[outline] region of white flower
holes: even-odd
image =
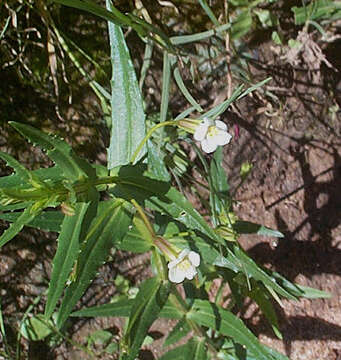
[[[204,152],[209,153],[214,152],[218,146],[222,146],[228,144],[232,137],[227,131],[227,127],[225,123],[221,121],[217,120],[214,121],[207,118],[204,118],[201,124],[197,126],[194,135],[194,139],[201,142],[201,145]]]
[[[197,273],[196,267],[200,266],[200,255],[197,253],[188,249],[186,249],[181,251],[181,252],[177,258],[168,263],[169,272],[168,275],[170,281],[176,283],[181,283],[186,278],[191,281]]]

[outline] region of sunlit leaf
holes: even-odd
[[[117,166],[124,165],[129,163],[135,151],[145,136],[145,117],[142,99],[135,72],[121,28],[113,23],[108,22],[112,68],[111,91],[111,134],[110,143],[108,151],[108,170]],[[144,147],[135,160],[139,160],[144,155],[145,149]],[[111,10],[111,2],[107,0],[107,8]]]

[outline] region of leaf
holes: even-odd
[[[230,98],[219,104],[214,107],[207,112],[203,114],[198,118],[203,119],[206,117],[214,119],[216,118],[224,112],[225,112],[228,107],[232,103],[238,98],[239,98],[242,93],[243,85],[241,85],[236,89],[235,89]]]
[[[250,292],[249,295],[259,306],[265,316],[270,323],[275,334],[279,339],[282,339],[282,335],[279,329],[279,327],[276,313],[272,304],[265,290],[261,288],[257,287]]]
[[[185,318],[182,318],[170,332],[164,342],[163,346],[167,346],[171,345],[175,343],[187,335],[191,330],[191,329],[187,322]]]
[[[159,278],[154,277],[143,282],[132,306],[128,324],[124,339],[124,347],[127,347],[127,352],[123,357],[124,360],[134,360],[137,355],[149,328],[158,316],[168,298],[170,289],[170,284],[161,282]]]
[[[229,191],[229,187],[226,174],[222,163],[223,161],[223,151],[221,146],[215,152],[214,156],[210,164],[209,174],[210,176],[210,203],[212,211],[218,218],[224,216],[228,210],[229,206],[230,198]],[[217,226],[220,222],[215,218],[215,225]]]
[[[161,360],[193,360],[197,360],[193,355],[193,349],[195,349],[195,344],[193,339],[190,339],[186,344],[178,347],[169,351],[158,359]]]
[[[283,238],[284,236],[280,231],[271,229],[262,225],[246,221],[238,220],[233,224],[233,226],[234,230],[238,232],[240,234],[254,234],[266,236],[272,236],[280,238]]]
[[[170,181],[170,176],[165,165],[164,160],[164,154],[152,141],[148,141],[147,145],[148,147],[148,171],[151,175],[154,178],[158,180],[165,181]]]
[[[147,36],[152,38],[156,42],[170,51],[174,52],[175,50],[167,36],[160,30],[151,24],[148,23],[142,19],[132,14],[125,15],[122,13],[112,5],[110,7],[111,12],[96,4],[92,1],[86,0],[53,0],[54,2],[69,6],[92,13],[93,14],[100,17],[105,20],[118,26],[122,26],[131,27],[142,37]]]
[[[321,0],[317,0],[307,5],[300,7],[296,7],[296,6],[291,9],[293,11],[295,18],[295,24],[298,25],[304,24],[305,22],[310,20],[314,20],[331,17],[332,13],[337,10],[341,9],[341,1]]]
[[[47,231],[59,232],[61,227],[62,222],[64,218],[64,214],[58,211],[45,211],[40,214],[36,216],[34,219],[25,225],[27,226]],[[2,219],[10,222],[14,222],[21,216],[22,212],[9,212],[5,213],[0,213],[0,219]]]
[[[41,341],[53,332],[53,324],[52,320],[48,320],[41,314],[32,317],[28,317],[21,323],[20,330],[21,335],[28,340],[33,341]]]
[[[77,263],[75,279],[66,290],[58,313],[57,324],[59,329],[68,317],[72,310],[87,288],[95,276],[98,269],[105,261],[108,255],[110,248],[120,241],[126,233],[131,220],[131,214],[127,211],[127,206],[122,200],[106,201],[103,206],[94,219],[89,230],[86,238],[82,244],[81,249]]]
[[[61,231],[57,240],[58,244],[57,250],[53,260],[53,265],[51,279],[49,285],[47,300],[45,308],[45,315],[48,319],[53,313],[58,300],[63,292],[65,285],[77,258],[79,254],[79,245],[81,240],[80,235],[84,224],[88,229],[88,225],[92,220],[84,222],[90,203],[77,203],[75,207],[75,214],[72,216],[65,216],[61,226]],[[93,217],[97,214],[93,213]]]
[[[145,134],[145,115],[143,109],[143,104],[141,95],[135,72],[123,34],[120,27],[108,21],[109,34],[111,53],[112,72],[111,87],[111,134],[110,143],[108,151],[108,170],[118,166],[128,164],[138,146],[144,138]],[[144,154],[146,148],[143,148],[136,160],[139,160]],[[107,0],[106,3],[109,11],[111,7],[111,2]]]
[[[26,224],[30,223],[39,212],[40,209],[33,209],[34,204],[31,204],[24,210],[16,220],[16,221],[11,224],[10,225],[2,234],[0,237],[0,248],[15,237],[22,229]]]
[[[264,349],[258,340],[244,324],[243,322],[230,312],[208,301],[196,299],[191,309],[187,315],[187,318],[202,326],[206,326],[211,328],[226,336],[230,337],[237,342],[249,349],[260,359],[265,359],[274,360]]]
[[[126,299],[124,300],[93,307],[86,308],[75,312],[71,313],[71,316],[76,317],[129,317],[134,300],[130,299]]]
[[[162,83],[161,108],[160,109],[160,122],[162,122],[166,121],[167,117],[167,113],[169,101],[169,96],[171,68],[171,62],[170,55],[165,51],[163,54],[163,62]],[[163,129],[161,129],[161,139],[163,138],[162,133],[163,135]]]
[[[171,37],[170,40],[173,45],[177,45],[190,43],[195,42],[206,39],[218,33],[223,32],[231,28],[231,24],[223,24],[211,30],[189,35],[175,36]]]
[[[12,126],[25,137],[35,145],[39,146],[44,150],[46,150],[47,154],[59,167],[67,179],[78,180],[85,177],[96,177],[96,171],[88,162],[74,154],[72,148],[64,141],[55,136],[50,136],[31,126],[25,124],[14,122],[10,122],[11,127]]]
[[[15,159],[13,157],[6,153],[0,151],[0,158],[1,158],[6,162],[8,166],[12,167],[15,171],[16,175],[24,182],[29,182],[31,179],[31,172],[27,169]]]
[[[290,293],[283,287],[277,283],[275,277],[269,276],[267,272],[259,267],[244,251],[237,246],[234,246],[234,251],[236,256],[239,260],[242,265],[242,269],[245,271],[247,276],[252,277],[256,280],[260,281],[266,286],[268,286],[278,293],[280,295],[287,298],[296,301],[297,297]]]
[[[145,224],[141,218],[136,214],[133,220],[133,225],[126,234],[120,243],[116,245],[119,249],[136,253],[143,253],[149,251],[153,246],[153,241],[150,234],[149,230],[146,228]]]
[[[328,292],[327,292],[309,287],[297,284],[295,284],[298,288],[302,292],[300,296],[306,298],[312,299],[325,298],[331,298],[332,296],[333,295]]]
[[[276,281],[278,283],[290,293],[294,296],[298,297],[315,298],[327,298],[332,297],[330,293],[304,286],[298,284],[292,283],[283,277],[283,276],[276,272],[268,269],[265,269],[269,275],[269,276],[273,277]]]
[[[233,22],[231,30],[231,36],[233,40],[236,40],[245,35],[251,30],[252,24],[252,18],[251,13],[249,10],[245,10],[240,13],[235,21]]]
[[[174,78],[178,86],[182,93],[190,104],[199,112],[202,112],[203,110],[199,103],[198,104],[186,87],[183,81],[178,67],[176,67],[173,72]]]
[[[205,12],[206,14],[210,19],[215,26],[219,26],[220,25],[219,22],[214,14],[208,5],[206,1],[207,0],[198,0],[199,3]]]
[[[207,350],[205,344],[206,346],[206,339],[201,337],[202,338],[194,339],[196,338],[193,339],[194,343],[192,355],[190,358],[192,359],[199,360],[206,360],[207,358]]]
[[[78,317],[129,317],[134,300],[130,299],[125,299],[125,300],[87,308],[76,311],[71,314],[71,316]],[[160,313],[159,312],[159,317],[163,318],[172,319],[179,319],[183,318],[184,314],[179,312],[179,310],[168,300],[163,307]]]

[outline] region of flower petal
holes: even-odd
[[[232,137],[232,135],[225,131],[223,131],[219,130],[218,134],[215,136],[214,137],[214,142],[218,145],[222,146],[228,144],[230,141]]]
[[[170,281],[175,283],[179,283],[183,282],[185,278],[185,274],[182,270],[175,266],[175,267],[170,268],[168,273],[168,277]]]
[[[219,120],[216,120],[215,122],[215,126],[219,129],[225,131],[227,131],[227,125],[223,122]]]
[[[195,267],[190,267],[186,272],[185,276],[188,280],[192,280],[197,273],[197,269],[196,271]]]
[[[207,153],[211,153],[213,152],[217,149],[217,145],[214,140],[214,138],[209,138],[211,139],[205,139],[201,141],[202,150]]]
[[[195,131],[194,136],[193,136],[196,141],[201,141],[205,139],[208,129],[209,125],[208,125],[204,123],[200,123],[202,124],[198,125]]]
[[[198,267],[200,264],[200,255],[197,253],[193,251],[190,251],[188,255],[188,258],[191,263],[194,267]]]

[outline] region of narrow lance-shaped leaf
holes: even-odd
[[[12,126],[32,143],[39,146],[44,150],[46,150],[48,156],[58,165],[66,178],[74,180],[78,180],[85,177],[95,177],[96,173],[95,169],[87,162],[77,156],[66,142],[55,136],[51,136],[31,126],[25,124],[14,122],[10,122],[11,127]]]
[[[79,254],[79,244],[80,240],[79,237],[81,232],[83,221],[90,203],[78,203],[75,207],[75,214],[71,216],[65,216],[61,227],[61,231],[57,241],[58,241],[58,247],[54,258],[51,279],[49,285],[46,307],[45,308],[45,315],[49,318],[52,314],[59,299],[63,291],[68,278]]]
[[[29,182],[31,178],[31,174],[29,170],[27,169],[15,159],[13,157],[6,153],[0,151],[0,158],[2,158],[5,162],[6,160],[7,165],[11,167],[15,170],[16,175],[21,178],[21,181]]]
[[[253,300],[255,300],[261,309],[263,313],[270,323],[275,334],[279,339],[282,339],[282,335],[279,329],[278,321],[277,318],[275,310],[265,290],[257,287],[257,288],[251,291],[249,295]]]
[[[161,282],[158,278],[154,277],[145,281],[140,287],[139,292],[136,297],[130,314],[128,325],[124,339],[123,350],[125,353],[123,357],[124,360],[131,360],[135,359],[146,335],[149,328],[158,316],[161,310],[167,301],[170,289],[170,284]]]
[[[75,278],[71,285],[67,288],[58,313],[57,326],[60,328],[68,317],[73,308],[84,293],[95,276],[98,269],[105,261],[109,253],[110,248],[117,242],[119,242],[128,230],[129,225],[131,221],[131,216],[122,200],[106,201],[91,224],[87,237],[82,244],[80,253],[78,258]]]
[[[165,340],[164,345],[164,346],[168,346],[173,344],[175,343],[188,334],[191,330],[190,325],[189,327],[188,323],[185,318],[182,318],[170,332]]]
[[[38,208],[33,208],[34,205],[29,205],[20,215],[16,220],[16,221],[11,224],[10,225],[8,229],[6,229],[0,237],[0,248],[15,237],[22,229],[25,225],[31,222],[34,218],[40,211],[40,209]]]
[[[64,216],[61,212],[57,211],[45,211],[33,218],[30,222],[24,225],[46,231],[60,232],[62,221],[63,223]],[[11,222],[15,222],[21,216],[22,212],[9,212],[5,213],[0,213],[0,219],[2,219]]]
[[[118,302],[105,304],[103,305],[86,308],[72,313],[71,316],[80,317],[116,317],[130,317],[132,307],[136,300],[130,299],[126,299]],[[174,319],[183,319],[184,314],[179,311],[168,299],[159,314],[159,318]]]
[[[111,122],[111,137],[108,152],[108,170],[118,166],[128,164],[145,135],[145,115],[143,109],[143,103],[135,72],[121,28],[113,23],[108,22],[110,44],[111,50],[112,73],[111,88]],[[135,160],[139,160],[144,153],[145,149],[144,147]],[[109,11],[111,7],[110,0],[106,0],[107,8]]]
[[[269,276],[266,272],[257,265],[244,251],[237,246],[234,246],[234,251],[236,256],[243,265],[243,269],[247,272],[247,276],[251,276],[256,280],[263,282],[264,285],[270,287],[280,295],[289,299],[296,300],[297,298],[276,282],[274,277]]]
[[[129,317],[132,307],[135,301],[131,299],[127,299],[113,303],[110,303],[98,306],[83,309],[72,313],[71,316],[78,317]]]
[[[258,340],[244,324],[243,322],[230,312],[206,300],[195,300],[190,312],[187,314],[187,318],[202,326],[207,326],[226,336],[230,337],[235,341],[243,345],[259,358],[257,359],[274,360],[267,350],[265,350]]]

